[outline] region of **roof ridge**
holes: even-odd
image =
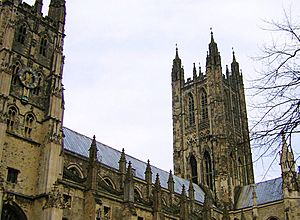
[[[92,138],[89,137],[74,130],[67,127],[63,126],[63,129],[68,129],[68,130],[77,134],[86,138],[90,139],[92,142]],[[120,154],[121,152],[121,151],[115,148],[101,142],[97,140],[96,141],[96,142],[105,146],[111,149],[119,152]],[[125,155],[130,157],[145,164],[147,164],[146,162],[140,159],[136,158],[136,157],[129,154],[125,153]],[[150,164],[150,166],[162,171],[169,173],[169,172],[158,167],[154,165]]]

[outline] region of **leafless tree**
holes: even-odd
[[[292,17],[291,14],[284,11],[284,15],[282,21],[264,21],[265,25],[264,30],[271,34],[273,39],[268,44],[263,45],[261,55],[255,58],[262,64],[262,69],[257,79],[253,81],[252,88],[259,101],[255,104],[255,108],[260,116],[253,125],[250,132],[253,145],[260,148],[260,157],[273,155],[276,162],[276,157],[280,151],[282,142],[282,135],[284,134],[290,147],[296,147],[291,144],[293,139],[300,131],[300,52],[300,24],[296,17]],[[299,157],[294,159],[299,159]]]

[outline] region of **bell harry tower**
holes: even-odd
[[[233,206],[235,190],[240,186],[246,185],[254,183],[251,152],[249,138],[243,78],[239,68],[239,64],[236,60],[234,52],[230,70],[227,65],[225,74],[222,73],[221,59],[217,44],[214,40],[213,33],[211,33],[211,40],[209,44],[209,49],[206,60],[206,69],[204,73],[194,65],[193,70],[193,77],[185,80],[183,69],[177,47],[172,69],[172,89],[173,145],[173,152],[174,174],[190,180],[211,191],[214,196],[216,201],[219,201],[229,206]]]
[[[63,160],[62,137],[62,125],[64,108],[62,79],[64,58],[63,51],[65,16],[65,0],[51,0],[48,15],[43,17],[42,10],[43,0],[36,0],[33,7],[20,0],[3,0],[0,4],[1,8],[0,17],[0,60],[1,64],[0,77],[0,178],[1,185],[0,194],[0,210],[11,209],[17,210],[15,214],[3,211],[4,215],[17,215],[11,218],[25,219],[23,212],[32,219],[61,219],[57,205],[47,204],[51,192],[57,186],[57,182],[62,176]]]

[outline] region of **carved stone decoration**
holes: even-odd
[[[51,208],[55,208],[64,209],[68,207],[68,203],[64,200],[63,195],[60,191],[58,187],[56,186],[54,186],[51,191],[51,192],[48,193],[46,202],[43,208],[44,209]]]
[[[37,75],[31,68],[27,67],[28,68],[23,68],[19,73],[19,78],[21,82],[26,88],[31,89],[35,88],[38,84],[38,77]]]

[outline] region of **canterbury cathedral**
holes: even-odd
[[[0,5],[0,159],[0,212],[2,220],[243,220],[300,220],[300,175],[296,170],[293,152],[283,139],[280,161],[281,177],[263,182],[255,183],[252,162],[243,79],[235,54],[233,53],[232,63],[222,70],[221,59],[217,44],[212,33],[208,47],[205,70],[194,67],[191,78],[185,78],[178,47],[175,51],[170,76],[172,87],[173,149],[174,171],[165,171],[151,165],[149,160],[144,162],[127,154],[125,150],[119,151],[96,140],[96,137],[88,137],[64,126],[63,121],[64,112],[63,77],[65,25],[66,9],[65,0],[51,0],[47,16],[42,13],[43,0],[36,0],[33,6],[19,0],[1,0]]]

